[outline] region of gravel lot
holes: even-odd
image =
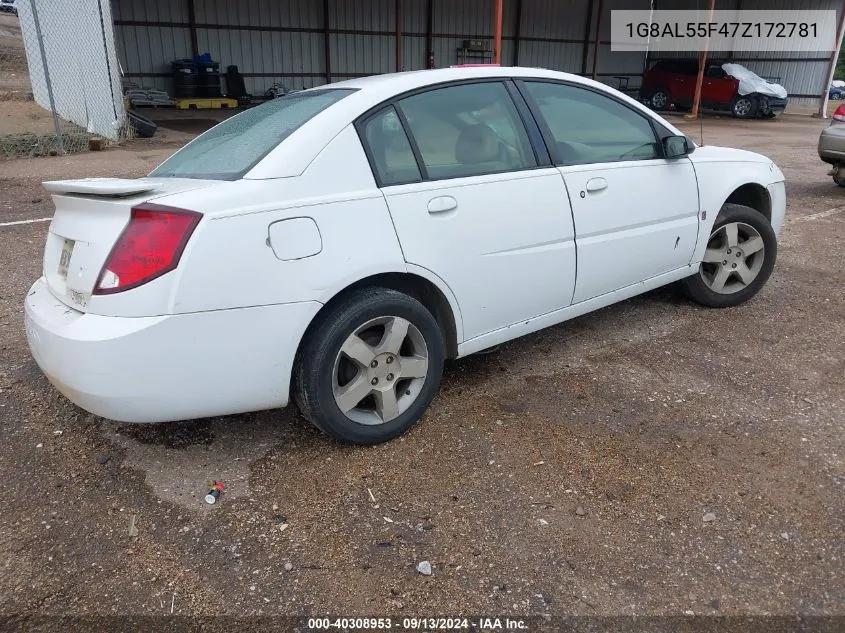
[[[441,393],[420,425],[398,441],[369,449],[334,444],[289,410],[175,424],[136,427],[106,422],[73,406],[49,386],[28,353],[22,325],[22,298],[39,273],[47,222],[0,227],[0,613],[21,626],[33,615],[209,615],[316,614],[357,615],[684,615],[845,615],[845,434],[845,190],[835,187],[814,150],[823,121],[788,114],[775,121],[706,120],[706,142],[760,151],[775,159],[787,176],[789,203],[778,263],[771,281],[756,299],[738,309],[708,312],[663,289],[449,365]],[[0,163],[0,222],[50,217],[52,210],[40,180],[95,175],[141,175],[175,148],[174,137],[101,153]],[[223,478],[227,491],[215,507],[202,503],[208,481]],[[428,578],[415,570],[424,559],[434,567]]]

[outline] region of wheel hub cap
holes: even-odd
[[[714,231],[710,238],[699,273],[704,282],[711,290],[720,294],[730,294],[741,291],[754,281],[762,268],[765,257],[765,248],[763,240],[758,231],[750,225],[742,222],[736,222],[724,225]]]
[[[428,350],[421,332],[411,322],[399,317],[392,316],[373,319],[356,328],[347,338],[336,357],[333,370],[333,395],[337,406],[344,415],[355,422],[368,425],[381,424],[391,421],[406,411],[419,395],[426,378],[428,366]]]

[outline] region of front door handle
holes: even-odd
[[[457,208],[458,204],[457,200],[450,196],[440,196],[430,200],[427,207],[430,214],[436,214],[451,211]]]
[[[606,189],[608,185],[607,181],[603,178],[593,178],[587,182],[586,187],[587,191],[592,193],[600,191]]]

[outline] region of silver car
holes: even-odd
[[[840,105],[833,115],[831,123],[821,134],[818,145],[818,154],[823,161],[832,165],[833,167],[829,174],[839,186],[845,187],[845,105]]]

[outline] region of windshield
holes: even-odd
[[[173,177],[230,180],[237,180],[243,176],[273,149],[307,121],[354,91],[350,89],[326,89],[301,92],[281,97],[245,111],[215,126],[191,142],[150,173],[154,177]]]

